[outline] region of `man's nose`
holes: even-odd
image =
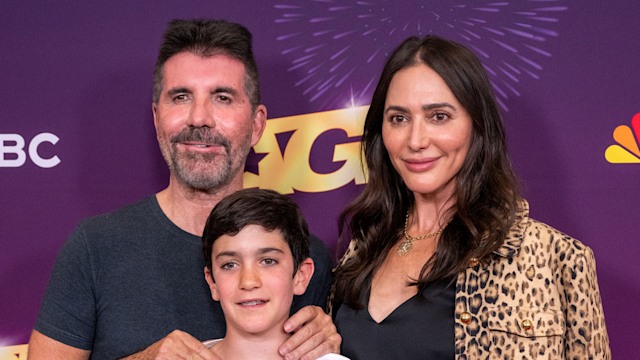
[[[209,99],[201,99],[203,100],[194,101],[191,108],[189,120],[189,125],[196,127],[205,127],[215,128],[215,115],[214,106]]]

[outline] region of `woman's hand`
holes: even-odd
[[[279,353],[288,360],[312,360],[329,353],[340,353],[341,338],[336,329],[330,316],[317,306],[307,306],[301,309],[287,320],[284,325],[284,330],[288,333],[293,333],[291,337],[279,348]]]

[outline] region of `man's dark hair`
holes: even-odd
[[[245,77],[244,88],[254,110],[260,104],[260,87],[257,67],[252,48],[252,35],[244,26],[222,20],[181,20],[177,19],[171,21],[165,31],[154,70],[153,81],[153,103],[157,104],[163,87],[164,75],[164,65],[167,60],[178,53],[189,52],[202,57],[208,57],[220,54],[224,54],[240,61],[245,66]]]
[[[238,191],[226,197],[215,206],[207,219],[202,238],[204,255],[207,268],[212,271],[212,250],[214,242],[223,235],[233,236],[249,225],[258,225],[269,231],[279,230],[292,252],[294,264],[293,274],[297,272],[298,266],[309,256],[309,235],[308,226],[297,204],[291,199],[272,190],[251,188]]]

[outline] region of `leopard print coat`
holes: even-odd
[[[516,221],[502,247],[497,250],[489,261],[472,260],[466,270],[458,275],[456,286],[455,311],[455,358],[460,360],[493,359],[611,359],[609,344],[597,281],[594,256],[591,249],[576,240],[545,224],[529,218],[529,204],[523,200]],[[357,254],[354,242],[339,263]]]

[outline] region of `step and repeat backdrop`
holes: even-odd
[[[57,252],[76,224],[83,218],[107,212],[165,188],[169,174],[157,146],[151,112],[152,70],[163,30],[172,18],[222,18],[246,25],[253,33],[263,95],[270,119],[263,138],[251,152],[245,174],[245,186],[273,188],[298,200],[313,230],[334,253],[338,250],[336,217],[366,181],[361,169],[358,146],[365,112],[387,54],[407,36],[434,34],[465,44],[479,56],[490,75],[505,119],[511,156],[533,216],[583,241],[595,251],[602,297],[614,358],[626,359],[637,357],[634,306],[640,302],[640,151],[637,144],[640,139],[640,6],[636,1],[562,0],[480,1],[322,0],[157,2],[145,1],[64,2],[4,1],[0,9],[0,359],[22,359]]]

